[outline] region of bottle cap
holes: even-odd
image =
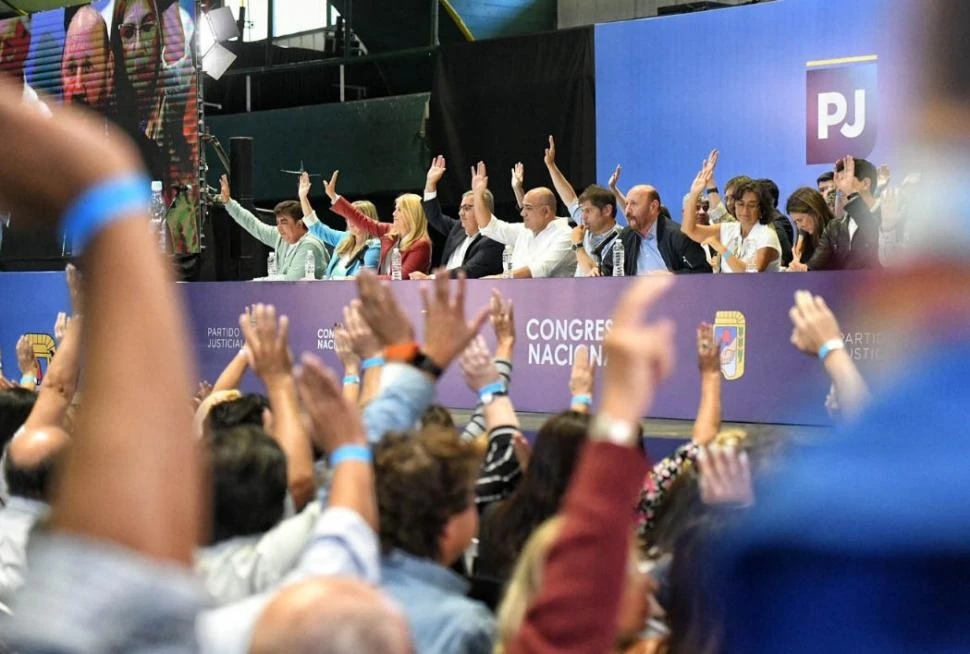
[[[156,191],[162,191],[163,189],[163,185],[161,181],[157,180],[151,182],[151,191],[155,192]]]

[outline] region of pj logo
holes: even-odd
[[[809,62],[806,79],[807,97],[806,113],[807,117],[807,164],[831,164],[840,158],[850,154],[857,157],[868,157],[875,146],[877,131],[877,64],[875,55],[843,59]]]
[[[714,330],[714,341],[719,344],[721,355],[721,372],[726,380],[731,381],[738,379],[743,376],[745,370],[746,352],[746,321],[743,313],[736,311],[718,311],[715,317]]]

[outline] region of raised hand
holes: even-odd
[[[583,225],[578,225],[572,230],[571,237],[571,241],[574,245],[577,244],[582,243],[586,232],[586,227]]]
[[[440,155],[433,159],[427,173],[425,191],[428,192],[434,192],[438,184],[446,171],[446,161],[444,156]]]
[[[479,335],[472,339],[459,358],[459,365],[464,379],[470,390],[477,395],[479,390],[487,385],[500,381],[501,378],[495,365],[491,354],[483,337]]]
[[[724,448],[713,445],[698,450],[697,460],[699,475],[699,488],[703,502],[709,505],[723,504],[749,506],[754,503],[754,494],[752,484],[750,466],[747,454],[732,447]]]
[[[301,201],[308,198],[311,187],[311,183],[309,175],[307,172],[302,172],[300,176],[298,184],[298,196]]]
[[[669,319],[650,323],[645,321],[646,313],[673,284],[673,279],[662,277],[640,279],[621,297],[614,311],[611,330],[602,343],[609,361],[605,367],[601,407],[602,412],[614,419],[636,424],[650,407],[658,384],[671,373],[674,363],[674,325]]]
[[[715,186],[714,175],[719,157],[719,152],[717,149],[713,149],[710,154],[703,167],[705,183],[705,188],[711,188]]]
[[[584,345],[580,345],[575,349],[573,365],[569,382],[569,389],[573,397],[583,395],[592,396],[595,366],[590,357],[588,347]]]
[[[848,156],[842,160],[843,166],[842,171],[836,170],[834,174],[834,182],[837,189],[846,196],[853,193],[857,193],[863,190],[862,182],[856,179],[855,174],[855,158]]]
[[[69,326],[70,320],[65,312],[59,312],[55,321],[54,330],[55,338],[58,344],[62,341],[66,334]]]
[[[521,162],[517,162],[511,170],[511,184],[514,189],[524,189],[524,164]]]
[[[339,170],[335,170],[332,174],[331,178],[328,181],[324,182],[325,188],[325,192],[331,201],[332,202],[336,201],[338,195],[336,189],[337,182],[339,175]]]
[[[415,340],[413,326],[400,306],[387,284],[381,283],[373,273],[365,270],[356,278],[360,300],[351,306],[357,306],[360,314],[380,342],[382,347],[397,344],[410,343]]]
[[[472,167],[472,190],[476,193],[483,193],[488,187],[487,169],[484,162],[479,161],[477,166]]]
[[[65,275],[71,302],[73,316],[80,316],[83,312],[83,292],[82,277],[75,265],[69,263],[65,268]]]
[[[379,355],[383,349],[383,345],[379,338],[375,335],[367,321],[361,315],[361,309],[362,305],[360,300],[353,300],[350,305],[344,308],[344,318],[347,344],[357,358],[361,360],[369,359]]]
[[[497,342],[500,346],[503,345],[511,346],[515,341],[516,335],[512,299],[505,300],[501,294],[497,289],[493,289],[490,301],[489,310],[489,316],[492,328],[496,336]]]
[[[193,397],[192,402],[193,411],[197,411],[202,402],[212,393],[213,386],[203,379],[198,385],[196,392]]]
[[[345,400],[342,394],[342,387],[333,371],[328,368],[314,355],[307,353],[301,357],[299,368],[296,373],[297,388],[313,427],[313,441],[321,449],[329,453],[343,445],[354,444],[364,445],[367,441],[360,414],[352,402]]]
[[[292,359],[288,341],[288,319],[285,315],[277,318],[276,309],[273,305],[255,304],[251,313],[241,314],[239,318],[240,329],[245,338],[251,367],[268,387],[274,382],[287,378],[292,374]]]
[[[337,327],[334,332],[335,350],[345,369],[350,369],[354,370],[358,369],[361,359],[360,355],[354,349],[352,340],[348,331],[345,327]]]
[[[555,165],[556,155],[556,150],[554,138],[551,134],[548,138],[549,142],[549,147],[545,149],[544,154],[544,161],[547,167],[551,167]]]
[[[231,196],[229,180],[227,175],[223,174],[220,178],[220,192],[219,199],[223,204],[227,204],[231,201]]]
[[[712,325],[705,322],[697,326],[697,348],[698,368],[701,373],[713,373],[720,374],[721,370],[720,349],[720,344],[715,342],[713,329]]]
[[[622,170],[622,166],[618,164],[616,168],[609,178],[608,185],[611,190],[616,190],[621,174]]]
[[[523,472],[527,470],[531,459],[532,449],[531,445],[522,433],[517,431],[513,434],[512,441],[513,451],[519,465]]]
[[[18,340],[16,344],[16,351],[19,369],[22,375],[36,375],[37,371],[37,363],[34,351],[33,345],[26,335],[22,335]]]
[[[467,321],[465,315],[465,293],[466,281],[464,273],[460,273],[455,283],[455,294],[451,294],[451,282],[445,270],[441,268],[432,282],[432,290],[430,294],[427,287],[420,288],[425,318],[425,341],[424,350],[427,356],[439,367],[443,369],[459,354],[478,333],[489,315],[488,308],[482,308],[471,321]]]
[[[795,305],[791,308],[789,315],[793,325],[791,341],[799,350],[813,356],[817,356],[822,345],[831,340],[842,339],[841,330],[836,318],[821,296],[814,296],[808,291],[800,290],[795,293]]]

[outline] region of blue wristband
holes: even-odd
[[[484,386],[478,390],[478,395],[481,399],[483,396],[498,393],[502,393],[506,392],[506,388],[503,382],[494,382]]]
[[[113,222],[137,214],[147,214],[151,198],[150,181],[146,176],[132,173],[118,176],[98,183],[84,191],[65,211],[62,221],[62,237],[70,238],[75,253],[80,253],[97,234]]]
[[[844,342],[840,339],[831,339],[823,344],[818,351],[818,358],[823,361],[824,361],[829,354],[835,350],[844,349]]]
[[[361,369],[366,370],[373,367],[385,365],[385,358],[382,356],[376,356],[371,358],[363,360],[361,364]]]
[[[360,445],[344,445],[339,447],[331,453],[329,460],[330,467],[333,468],[346,461],[359,461],[368,463],[372,462],[372,453],[369,447]]]
[[[731,249],[727,249],[722,256],[725,261],[733,256],[733,253]]]
[[[580,395],[575,395],[572,397],[571,404],[582,404],[588,406],[592,406],[592,397],[587,394],[582,394]]]
[[[343,382],[346,386],[346,384],[360,384],[360,377],[356,375],[348,375],[343,378]]]

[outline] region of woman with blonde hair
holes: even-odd
[[[308,173],[303,173],[300,179],[298,193],[304,215],[303,221],[312,234],[329,246],[335,249],[322,279],[353,279],[362,268],[377,269],[380,255],[379,242],[375,239],[369,239],[367,233],[353,224],[348,225],[348,231],[339,231],[328,226],[319,220],[309,201],[308,196],[311,184]],[[369,200],[355,201],[352,206],[372,220],[379,221],[377,209]]]
[[[507,644],[513,641],[524,620],[527,610],[541,588],[546,558],[551,547],[560,534],[564,521],[561,516],[554,516],[543,523],[530,537],[518,560],[497,614],[497,633],[494,654],[505,654]],[[631,531],[627,581],[617,617],[617,631],[614,652],[629,654],[652,651],[655,643],[641,641],[639,634],[649,618],[651,605],[650,599],[651,589],[648,577],[640,571],[637,561],[635,541]]]
[[[401,279],[408,279],[411,272],[429,273],[431,256],[431,243],[428,233],[428,221],[421,202],[421,196],[414,194],[404,194],[396,198],[392,224],[379,222],[369,217],[335,192],[339,171],[335,171],[329,181],[325,183],[325,190],[332,203],[331,210],[346,219],[349,227],[359,229],[365,233],[380,238],[381,248],[378,270],[381,277],[387,279],[391,273],[391,251],[396,245],[401,255]]]

